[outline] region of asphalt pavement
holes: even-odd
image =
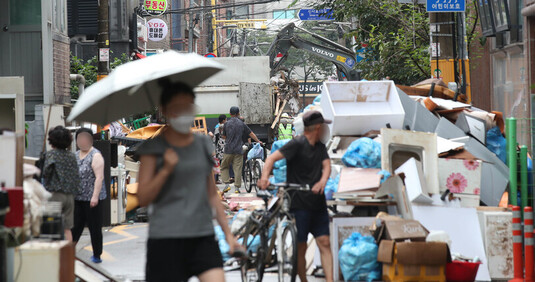
[[[144,281],[145,276],[146,248],[146,243],[148,235],[148,223],[133,223],[120,225],[103,229],[103,245],[102,263],[94,265],[119,279],[123,281]],[[88,229],[86,228],[77,246],[76,256],[88,262],[92,254],[91,244]],[[226,281],[241,281],[240,275],[239,271],[226,272]],[[271,273],[266,273],[263,280],[268,282],[277,281],[276,275]],[[323,279],[317,279],[311,276],[308,281],[323,281]],[[189,281],[199,281],[193,278]]]

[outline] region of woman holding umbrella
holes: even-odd
[[[186,281],[195,275],[201,281],[224,281],[224,272],[222,268],[222,257],[216,240],[212,221],[214,208],[218,222],[224,231],[232,253],[238,245],[228,226],[225,214],[218,195],[213,173],[213,161],[214,145],[207,136],[195,135],[190,131],[194,118],[196,109],[194,103],[195,95],[191,87],[182,83],[168,84],[164,86],[160,101],[161,109],[167,119],[167,129],[159,136],[144,143],[137,152],[140,156],[139,185],[138,196],[141,206],[149,206],[149,238],[147,244],[146,280],[150,282],[157,281]]]

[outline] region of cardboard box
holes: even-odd
[[[451,257],[447,243],[429,242],[397,242],[390,240],[382,240],[379,246],[378,255],[378,261],[383,263],[383,281],[446,281],[445,267],[447,263],[451,261]]]
[[[439,158],[438,162],[439,168],[439,182],[440,192],[444,192],[448,188],[452,193],[461,194],[480,195],[481,189],[481,182],[483,162],[477,159],[463,159],[443,158]]]
[[[390,240],[395,241],[402,242],[406,240],[417,241],[424,241],[429,233],[427,229],[421,225],[418,221],[412,220],[386,220],[381,227],[376,230],[375,237],[378,243],[384,240]]]

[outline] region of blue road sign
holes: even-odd
[[[464,12],[465,10],[465,0],[427,0],[427,12]]]
[[[298,13],[298,16],[300,20],[305,21],[315,21],[330,20],[334,20],[331,9],[300,9]]]

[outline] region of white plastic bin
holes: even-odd
[[[333,121],[330,127],[332,136],[343,135],[361,135],[366,133],[371,130],[379,130],[388,124],[395,129],[402,129],[405,113],[400,100],[395,84],[391,81],[345,81],[343,82],[324,82],[321,103],[324,117]]]

